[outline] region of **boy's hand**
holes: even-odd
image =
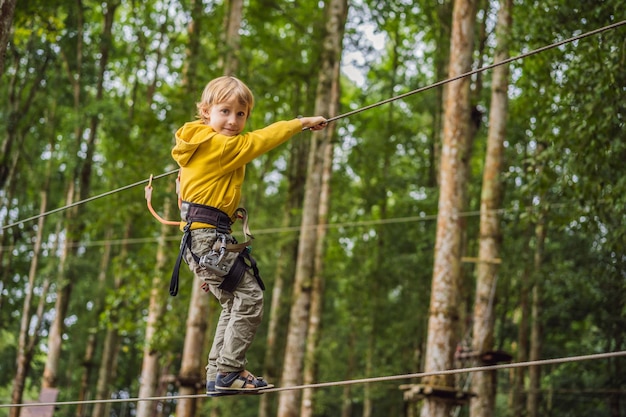
[[[317,130],[321,130],[327,126],[326,118],[319,116],[315,116],[311,117],[301,117],[298,119],[302,122],[303,129]]]

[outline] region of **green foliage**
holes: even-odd
[[[43,247],[36,274],[34,304],[38,303],[45,278],[54,283],[45,300],[44,322],[24,398],[36,399],[45,360],[45,346],[54,308],[57,279],[71,280],[73,288],[64,337],[59,400],[77,399],[87,339],[95,336],[100,347],[107,328],[119,331],[116,373],[110,387],[115,396],[137,396],[150,291],[157,285],[165,295],[166,311],[151,347],[161,353],[163,373],[177,374],[184,337],[183,327],[193,278],[183,264],[180,295],[166,299],[169,275],[177,253],[180,235],[175,227],[167,235],[166,267],[154,269],[160,227],[146,209],[143,188],[146,178],[176,169],[170,156],[175,128],[192,118],[204,84],[221,72],[223,2],[205,2],[205,14],[192,17],[202,35],[196,57],[189,58],[191,5],[183,1],[122,2],[116,11],[102,94],[97,93],[106,2],[84,1],[84,29],[80,32],[74,3],[57,0],[18,2],[4,73],[0,75],[0,129],[13,145],[0,159],[3,169],[14,156],[18,167],[9,182],[0,186],[0,220],[4,226],[39,214],[42,189],[48,191],[48,210],[65,206],[68,187],[87,160],[86,145],[93,122],[97,122],[89,196],[108,194],[83,205],[66,223],[65,211],[50,214],[43,225]],[[496,297],[496,348],[517,354],[522,290],[530,276],[542,285],[543,358],[625,350],[626,308],[626,171],[626,146],[623,136],[626,113],[625,29],[619,28],[512,63],[503,185],[501,256]],[[438,192],[436,177],[443,88],[438,88],[338,120],[324,270],[325,288],[322,327],[316,361],[319,382],[419,372],[425,348],[435,239]],[[343,56],[364,73],[362,83],[342,75],[341,112],[348,112],[445,78],[452,2],[365,1],[351,4]],[[258,100],[247,129],[313,111],[325,15],[320,2],[251,2],[245,5],[238,75],[248,83]],[[296,261],[278,251],[280,243],[296,237],[297,220],[284,231],[281,210],[293,184],[286,183],[292,147],[311,139],[307,131],[249,165],[243,198],[257,235],[253,250],[268,288],[267,306],[279,264],[288,270]],[[622,4],[614,0],[583,3],[572,0],[515,3],[510,54],[527,51],[619,20]],[[0,336],[0,399],[9,403],[20,322],[37,228],[35,220],[2,230]],[[543,370],[541,387],[553,393],[542,398],[544,415],[608,415],[607,392],[624,388],[623,359],[557,365]],[[471,156],[465,255],[476,256],[480,190],[488,121],[483,117]],[[404,408],[399,382],[372,384],[368,395],[361,385],[351,387],[352,415],[359,415],[369,398],[375,416],[400,415]],[[202,403],[203,413],[216,406],[220,411],[245,416],[257,414],[259,397],[238,397]],[[315,415],[340,415],[345,390],[330,388],[315,391]],[[177,218],[173,175],[154,181],[153,205],[161,214],[166,207]],[[545,215],[548,229],[541,269],[533,272],[536,224]],[[81,232],[60,279],[58,269],[62,247],[72,226]],[[252,370],[260,369],[265,351],[266,320],[249,355]],[[474,104],[488,115],[490,72],[485,72]],[[505,373],[499,374],[498,415],[505,415],[510,382]],[[472,265],[464,265],[464,303],[471,303]],[[290,283],[286,283],[279,340],[285,340]],[[365,31],[385,38],[381,45],[373,45]],[[111,259],[103,266],[104,248],[111,244]],[[185,66],[193,61],[197,65],[184,80]],[[493,37],[489,37],[484,55],[490,59]],[[89,375],[90,386],[95,387],[97,365]],[[74,415],[70,408],[60,408],[55,415]],[[98,347],[92,364],[96,366],[102,353]],[[166,393],[176,395],[177,387],[170,383]],[[213,304],[211,321],[219,308]]]

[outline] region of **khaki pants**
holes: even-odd
[[[198,265],[188,250],[185,254],[185,259],[195,276],[200,280],[208,285],[210,291],[218,300],[222,308],[208,359],[207,372],[207,381],[215,380],[217,372],[234,372],[244,370],[247,362],[246,354],[254,338],[262,319],[263,311],[263,292],[253,274],[248,270],[233,293],[219,289],[222,279]],[[218,237],[215,229],[198,229],[191,231],[191,250],[196,256],[200,257],[210,251]]]

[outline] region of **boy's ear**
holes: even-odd
[[[208,121],[210,120],[210,108],[207,106],[203,106],[200,110],[200,115],[203,120]]]

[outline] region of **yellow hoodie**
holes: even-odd
[[[245,165],[257,157],[283,143],[302,130],[302,124],[298,119],[288,121],[280,121],[262,129],[235,136],[227,136],[219,134],[200,120],[186,123],[176,133],[176,142],[171,154],[180,167],[180,197],[184,201],[211,206],[221,210],[232,217],[241,199],[241,188],[245,174]],[[192,229],[211,226],[201,223],[193,223]]]

